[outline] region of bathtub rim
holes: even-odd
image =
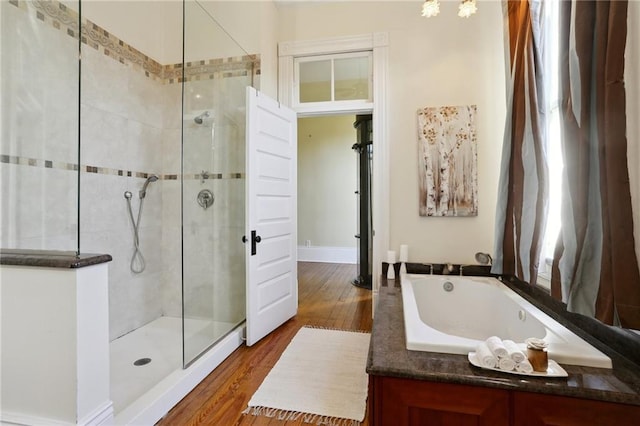
[[[412,283],[418,280],[432,279],[436,278],[440,280],[472,278],[488,285],[494,285],[504,291],[506,295],[516,303],[525,308],[529,315],[536,317],[545,327],[549,328],[571,346],[580,348],[585,351],[578,353],[571,353],[570,348],[557,345],[550,345],[549,350],[550,357],[561,364],[577,365],[600,368],[612,369],[612,362],[610,357],[561,323],[533,304],[497,277],[473,276],[459,276],[408,274],[403,274],[400,278],[401,286],[406,349],[410,350],[465,355],[474,350],[479,341],[456,336],[454,340],[457,344],[452,345],[450,336],[432,328],[422,322],[419,314]],[[431,341],[425,342],[426,334]],[[518,342],[523,349],[524,343]]]

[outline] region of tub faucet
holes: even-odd
[[[452,273],[454,268],[453,265],[450,263],[446,263],[443,265],[443,269],[442,274],[444,275],[448,275]]]

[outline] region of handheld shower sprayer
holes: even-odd
[[[131,202],[133,195],[131,191],[124,191],[124,197],[127,203],[129,216],[133,227],[133,234],[134,252],[131,259],[130,268],[133,273],[140,273],[144,271],[146,266],[144,257],[140,249],[140,244],[139,231],[141,219],[144,200],[147,188],[150,183],[155,182],[160,178],[157,175],[153,174],[148,176],[142,188],[139,192],[139,199],[140,197],[137,221],[134,217]]]
[[[139,197],[140,199],[144,199],[146,195],[146,191],[149,184],[153,182],[155,182],[159,179],[157,175],[153,174],[147,178],[142,188],[139,192]]]

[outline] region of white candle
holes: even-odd
[[[400,262],[404,262],[402,263],[408,262],[408,245],[401,245],[400,248],[400,253],[399,258]]]
[[[389,250],[388,253],[388,257],[387,262],[390,264],[395,264],[396,262],[396,252],[394,251]]]

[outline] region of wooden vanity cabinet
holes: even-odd
[[[416,426],[420,425],[493,426],[509,425],[509,391],[497,389],[442,383],[378,376],[370,376],[370,412],[373,426]]]
[[[484,425],[499,426],[505,425],[524,426],[554,425],[579,426],[611,426],[640,425],[640,406],[622,404],[551,395],[445,383],[441,383],[382,376],[370,376],[370,387],[369,410],[372,426],[448,426]]]
[[[514,424],[520,426],[562,425],[581,426],[591,425],[614,426],[635,426],[640,425],[640,406],[629,405],[567,397],[533,393],[513,392],[513,402]]]

